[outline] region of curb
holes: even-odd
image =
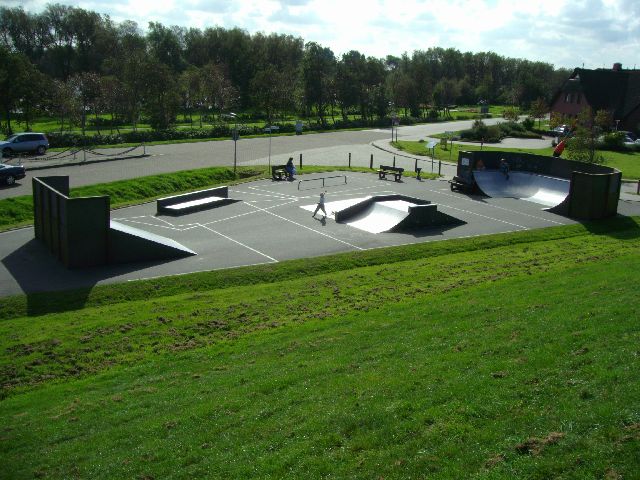
[[[378,140],[370,143],[370,145],[383,151],[394,155],[415,160],[421,160],[426,161],[431,159],[427,157],[417,156],[412,156],[407,154],[392,147],[385,148],[377,144]],[[457,161],[456,163],[444,160],[437,160],[444,164],[452,166],[457,166]]]
[[[153,156],[150,154],[144,154],[140,155],[102,159],[98,159],[65,163],[61,163],[46,165],[27,166],[23,164],[23,165],[27,171],[32,171],[48,169],[55,168],[59,168],[71,166],[77,166],[93,164],[97,163],[110,162],[131,159],[148,157]]]

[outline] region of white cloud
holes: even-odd
[[[367,55],[382,57],[433,47],[456,48],[461,51],[493,51],[501,55],[549,62],[563,67],[585,66],[594,68],[620,61],[632,68],[640,47],[640,2],[636,0],[339,0],[184,0],[119,0],[68,1],[62,3],[108,14],[116,21],[134,20],[144,29],[150,21],[196,28],[219,26],[227,28],[240,27],[252,33],[258,32],[291,34],[330,47],[337,56],[350,50],[357,50]],[[32,13],[42,11],[47,3],[43,0],[0,0],[3,6],[12,7],[21,6]]]

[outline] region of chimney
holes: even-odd
[[[622,69],[622,64],[618,62],[617,62],[613,64],[612,70],[615,71],[621,71]]]

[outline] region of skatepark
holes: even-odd
[[[264,180],[229,187],[229,197],[237,201],[222,206],[177,216],[158,214],[155,202],[111,211],[111,221],[170,239],[197,254],[174,260],[129,263],[68,270],[35,239],[33,227],[0,233],[0,295],[4,296],[23,293],[91,287],[97,284],[126,281],[277,262],[285,260],[423,242],[540,228],[575,223],[572,219],[546,211],[542,205],[513,198],[496,198],[452,192],[445,180],[420,181],[406,176],[402,181],[380,180],[375,173],[338,172],[334,175],[322,174],[301,175],[293,182]],[[390,199],[373,203],[346,221],[336,221],[332,212],[365,202],[375,196],[387,197],[396,195],[438,206],[436,210],[457,220],[451,224],[416,227],[387,232],[408,215],[407,206]],[[327,218],[320,214],[312,218],[321,191],[326,191]],[[336,176],[334,183],[321,182],[322,178]]]

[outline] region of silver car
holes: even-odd
[[[44,154],[49,147],[49,143],[47,137],[42,133],[21,133],[9,137],[4,141],[0,141],[0,150],[5,158],[6,157],[19,153],[35,153],[40,155]]]

